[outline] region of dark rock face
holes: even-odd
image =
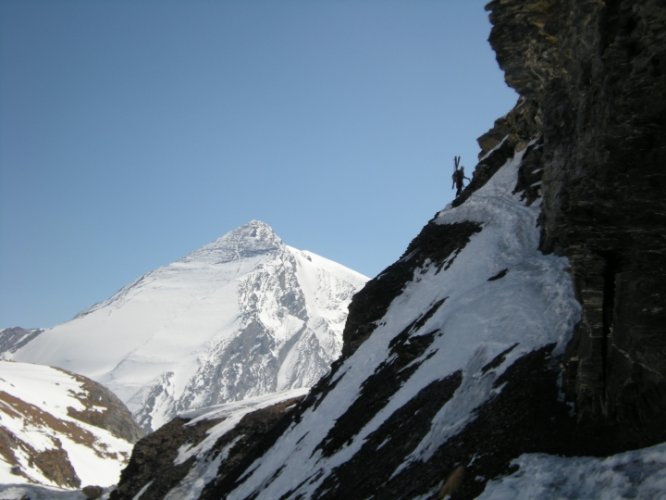
[[[44,472],[45,476],[59,484],[71,487],[76,487],[80,486],[80,481],[74,469],[69,461],[67,453],[62,449],[55,450],[51,449],[42,451],[35,454],[33,462],[40,470]]]
[[[656,0],[628,1],[508,1],[492,1],[488,6],[494,26],[490,39],[508,81],[538,113],[544,153],[543,194],[543,249],[569,256],[585,315],[570,350],[567,369],[570,395],[575,399],[580,423],[603,431],[604,439],[613,439],[619,448],[646,445],[666,439],[663,421],[666,414],[666,200],[666,12],[666,4]]]
[[[145,499],[161,499],[180,484],[197,464],[197,460],[211,462],[221,453],[225,453],[226,457],[215,478],[201,490],[201,498],[220,498],[219,491],[228,486],[228,482],[235,479],[234,473],[245,469],[263,450],[262,445],[264,441],[272,442],[276,437],[270,433],[279,433],[282,428],[279,424],[287,412],[301,399],[291,398],[244,415],[230,431],[222,435],[204,452],[205,458],[193,456],[177,464],[178,451],[186,445],[195,446],[202,442],[212,428],[231,416],[214,418],[193,422],[186,418],[177,418],[140,440],[135,446],[128,466],[122,473],[119,484],[109,497],[113,500],[118,499],[135,498],[138,494]]]
[[[110,495],[111,499],[133,498],[147,485],[151,485],[143,491],[142,498],[163,498],[178,482],[184,478],[192,465],[192,460],[179,465],[174,464],[180,446],[189,443],[196,444],[204,438],[206,431],[219,421],[206,421],[198,425],[186,426],[188,420],[176,418],[156,431],[148,435],[137,443],[134,448],[128,466],[123,470],[118,487]]]
[[[250,413],[244,416],[237,426],[216,445],[217,448],[236,440],[230,450],[226,460],[219,467],[217,476],[214,481],[210,482],[202,492],[200,499],[216,500],[224,497],[224,492],[228,491],[238,479],[238,474],[245,471],[256,459],[260,458],[265,451],[287,427],[292,422],[302,398],[287,400]]]

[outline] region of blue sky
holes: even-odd
[[[452,156],[459,154],[470,171],[479,151],[475,140],[514,105],[517,95],[506,86],[487,41],[490,28],[483,1],[471,0],[187,0],[42,0],[3,0],[0,4],[0,326],[48,327],[63,322],[146,272],[177,259],[253,218],[267,221],[288,244],[318,253],[373,277],[397,258],[430,217],[451,200]]]

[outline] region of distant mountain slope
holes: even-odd
[[[39,329],[27,329],[19,327],[11,327],[0,330],[0,357],[8,359],[12,357],[13,353],[31,341],[45,330]]]
[[[89,485],[109,486],[117,482],[120,472],[129,458],[133,444],[140,436],[140,432],[127,409],[114,395],[91,380],[50,367],[5,361],[0,361],[0,484],[35,484],[74,489]]]
[[[113,296],[70,321],[45,332],[16,353],[15,359],[58,366],[90,377],[110,388],[125,402],[144,428],[157,428],[179,412],[271,392],[310,386],[329,370],[330,364],[340,353],[342,342],[341,335],[351,297],[366,281],[365,277],[325,258],[287,246],[266,223],[252,221],[174,263],[149,273]]]

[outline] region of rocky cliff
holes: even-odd
[[[666,119],[666,7],[661,1],[576,1],[497,1],[488,5],[494,27],[490,39],[508,83],[522,95],[522,107],[537,110],[530,126],[524,124],[518,134],[542,137],[543,145],[543,176],[542,249],[569,257],[584,314],[566,360],[569,395],[575,400],[579,421],[599,431],[605,440],[613,440],[619,448],[643,445],[666,439],[666,313]]]
[[[517,106],[478,141],[482,149],[472,181],[463,193],[426,225],[399,260],[366,285],[353,299],[344,332],[343,356],[305,399],[270,431],[262,432],[244,458],[238,449],[233,462],[219,461],[216,476],[206,476],[199,498],[467,498],[556,498],[653,497],[664,492],[666,449],[663,422],[666,415],[666,343],[664,299],[666,285],[664,167],[666,160],[665,94],[666,4],[650,0],[496,0],[487,5],[493,25],[490,39],[508,81],[521,95]],[[631,452],[626,450],[650,445],[654,447]]]

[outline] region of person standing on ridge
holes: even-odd
[[[460,165],[460,156],[454,156],[454,172],[452,176],[453,183],[452,186],[452,190],[455,186],[456,190],[456,196],[459,196],[464,186],[464,179],[471,180],[464,175],[464,167]]]

